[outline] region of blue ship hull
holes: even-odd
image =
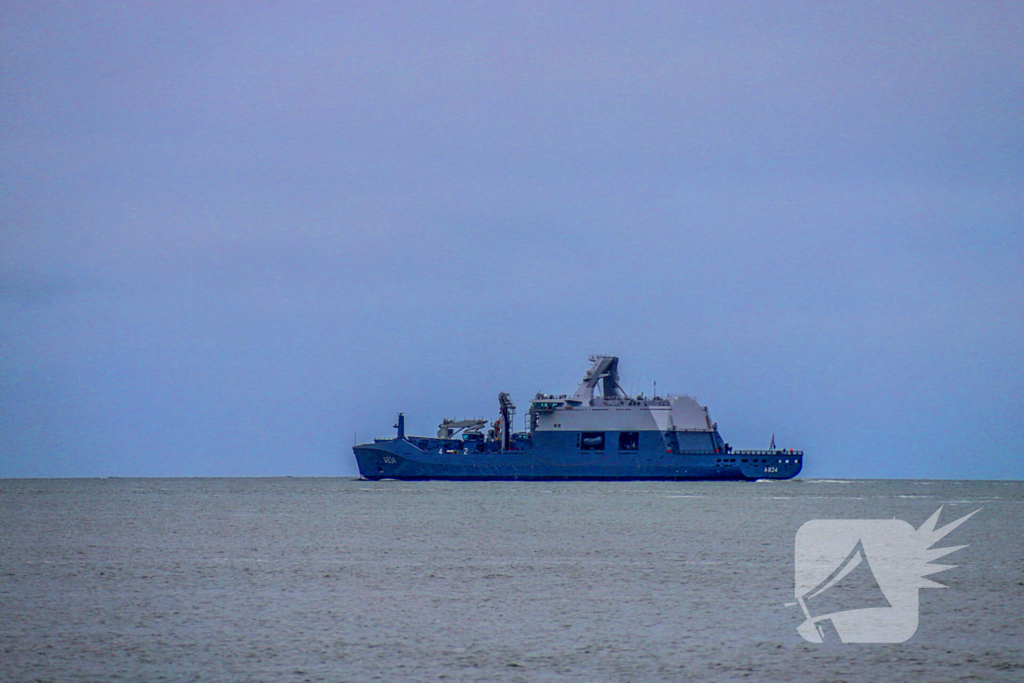
[[[659,433],[651,433],[646,440],[655,442],[644,448],[642,435],[640,448],[634,452],[579,450],[572,434],[561,434],[563,443],[552,443],[545,446],[522,443],[517,449],[474,452],[461,441],[423,438],[380,439],[353,447],[362,477],[371,480],[388,479],[411,480],[732,480],[787,479],[797,476],[802,467],[803,455],[801,451],[782,450],[714,452],[665,452]]]

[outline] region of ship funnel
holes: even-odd
[[[626,394],[619,385],[618,358],[614,356],[604,356],[596,355],[589,358],[592,363],[583,380],[569,402],[578,405],[584,403],[589,404],[593,400],[594,390],[600,382],[602,386],[602,397],[607,399],[620,398],[625,398]]]

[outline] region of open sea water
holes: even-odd
[[[8,681],[669,681],[697,680],[876,681],[1023,681],[1024,666],[1024,482],[888,481],[537,483],[371,482],[338,478],[0,480],[0,679]],[[794,538],[801,525],[812,519],[903,519],[918,528],[941,505],[940,525],[982,509],[937,545],[969,545],[939,561],[959,566],[929,577],[949,587],[920,590],[920,622],[916,634],[904,644],[808,643],[795,630],[805,617],[794,603]]]

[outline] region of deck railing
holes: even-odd
[[[803,451],[799,450],[785,449],[777,449],[775,450],[734,450],[730,451],[730,454],[735,455],[758,455],[781,456],[803,456]]]

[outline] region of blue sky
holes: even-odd
[[[0,28],[0,477],[355,475],[351,442],[390,433],[396,411],[406,411],[411,432],[431,434],[442,417],[496,417],[498,391],[509,391],[521,407],[538,390],[561,393],[575,388],[591,353],[616,353],[626,389],[688,393],[707,405],[726,439],[739,449],[777,443],[807,451],[806,477],[1024,478],[1024,6],[1017,3],[434,2],[424,3],[2,3]]]

